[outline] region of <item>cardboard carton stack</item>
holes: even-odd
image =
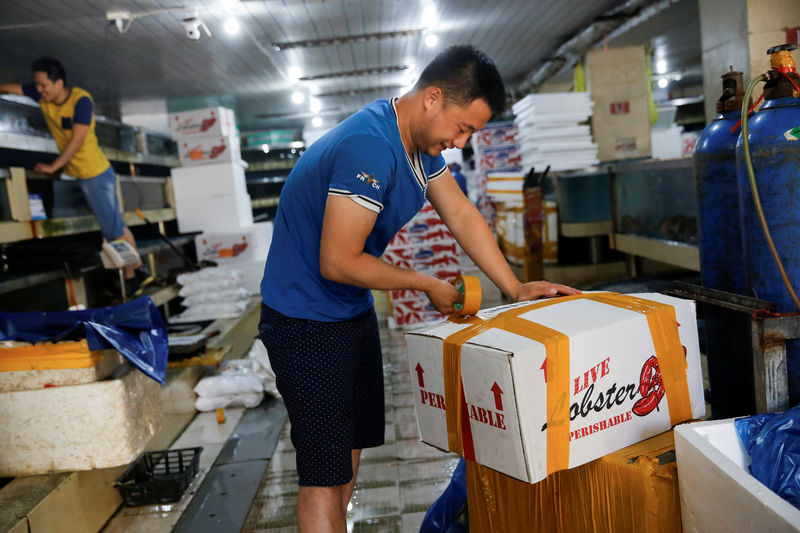
[[[552,171],[559,171],[583,168],[597,164],[598,146],[592,140],[589,126],[580,124],[587,121],[592,114],[593,103],[587,92],[571,92],[565,93],[530,94],[512,106],[518,133],[519,149],[524,167],[542,170],[549,165]]]
[[[673,431],[668,431],[575,468],[557,472],[538,483],[530,484],[512,478],[475,463],[467,462],[466,469],[470,531],[474,533],[492,532],[537,531],[556,533],[568,533],[590,531],[597,533],[646,532],[681,533],[681,510]],[[685,531],[703,531],[689,528]]]
[[[555,472],[575,467],[670,429],[676,423],[704,416],[705,408],[694,302],[658,294],[622,295],[611,293],[588,293],[485,310],[471,321],[447,322],[406,334],[420,439],[438,448],[453,451],[470,460],[527,483],[535,483]]]
[[[271,237],[271,223],[253,224],[251,200],[246,188],[245,175],[246,164],[241,159],[240,145],[233,110],[216,107],[170,114],[170,124],[173,138],[178,145],[181,166],[171,171],[178,227],[180,232],[203,232],[196,240],[198,260],[211,260],[226,266],[234,266],[244,274],[244,287],[251,293],[257,293]]]
[[[587,53],[586,64],[591,97],[594,104],[592,119],[592,128],[598,147],[598,159],[602,161],[647,157],[651,157],[651,128],[649,102],[649,88],[650,80],[644,44],[643,45],[593,50]]]
[[[499,206],[489,193],[490,186],[489,179],[489,173],[506,172],[518,173],[522,171],[522,162],[517,143],[517,130],[513,122],[498,122],[488,124],[473,136],[474,151],[476,174],[476,205],[485,217],[491,228],[495,229],[495,213]]]
[[[449,281],[461,275],[464,253],[431,204],[426,202],[422,209],[398,232],[389,244],[383,257],[390,264],[422,272]],[[388,320],[390,328],[402,328],[416,326],[429,322],[438,321],[444,318],[433,306],[426,295],[422,291],[400,290],[388,291],[392,314]]]

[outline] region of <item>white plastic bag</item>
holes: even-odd
[[[262,392],[263,388],[260,378],[254,373],[250,372],[246,374],[240,374],[236,373],[230,374],[223,373],[206,377],[200,380],[195,387],[194,391],[198,396],[211,397],[231,395],[238,395],[251,393]]]
[[[235,395],[208,396],[198,396],[195,402],[195,408],[200,411],[212,411],[219,408],[232,407],[241,407],[252,408],[258,406],[263,399],[264,394],[263,390],[258,392]]]
[[[243,279],[243,275],[242,271],[234,268],[224,267],[208,267],[195,272],[181,274],[175,279],[180,285],[185,286],[200,282],[227,280],[234,280],[240,283]]]
[[[190,284],[182,286],[178,294],[182,297],[188,297],[193,295],[210,293],[237,289],[242,287],[243,282],[240,280],[219,278],[221,279],[194,282]]]
[[[182,305],[188,308],[200,305],[221,303],[236,302],[243,300],[247,301],[248,295],[248,291],[241,287],[237,287],[239,288],[199,293],[197,293],[186,296],[182,302]]]
[[[276,386],[276,377],[270,363],[267,350],[260,338],[256,338],[248,353],[248,357],[252,362],[252,370],[261,378],[265,392],[276,398],[282,398]]]

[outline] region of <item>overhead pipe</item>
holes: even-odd
[[[619,36],[633,27],[651,18],[681,0],[629,0],[622,5],[599,16],[586,28],[560,46],[552,56],[546,59],[543,65],[529,75],[515,87],[516,94],[525,95],[563,69],[573,67],[587,51],[605,39],[612,39]]]

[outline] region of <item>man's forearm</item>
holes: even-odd
[[[328,280],[374,290],[398,290],[405,289],[425,291],[429,290],[433,277],[421,273],[392,265],[363,251],[357,256],[345,260],[332,261],[327,264],[321,264],[321,274]]]
[[[449,228],[458,242],[464,250],[476,264],[492,281],[498,287],[508,296],[513,299],[516,297],[520,283],[499,248],[494,237],[480,212],[473,207],[462,216],[459,221],[455,223]]]

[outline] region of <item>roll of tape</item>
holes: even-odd
[[[455,315],[474,315],[480,310],[482,294],[480,280],[474,276],[459,276],[454,282],[454,286],[459,293],[463,295],[461,301],[454,303]]]

